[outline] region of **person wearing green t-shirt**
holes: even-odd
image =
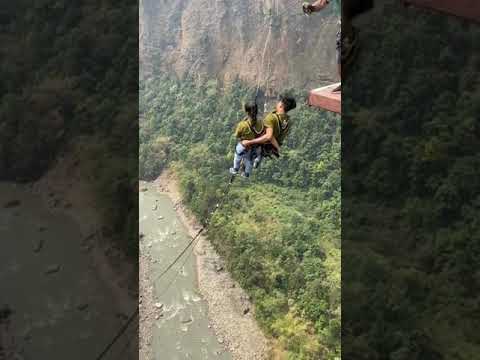
[[[246,103],[244,107],[247,117],[238,123],[235,131],[235,135],[239,141],[235,147],[235,151],[233,167],[229,169],[232,175],[237,175],[240,169],[240,166],[243,160],[245,169],[241,176],[248,178],[251,173],[253,165],[253,158],[257,159],[261,159],[261,148],[257,147],[247,148],[243,146],[241,142],[245,140],[252,140],[262,134],[263,130],[263,124],[259,121],[257,121],[258,108],[255,103]]]
[[[263,121],[263,125],[265,129],[264,134],[253,139],[246,139],[241,141],[241,145],[247,149],[260,145],[261,144],[266,151],[271,143],[270,150],[278,155],[279,153],[280,147],[284,141],[289,131],[289,119],[288,112],[296,108],[296,102],[293,97],[285,96],[281,96],[276,106],[275,110],[268,114]]]

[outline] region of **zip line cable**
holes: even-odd
[[[201,238],[197,237],[196,242],[190,247],[190,251],[189,252],[182,263],[179,269],[180,270],[176,272],[174,276],[171,280],[163,290],[158,296],[161,297],[166,294],[169,289],[177,279],[181,269],[183,268],[190,257],[193,254],[194,250],[194,249],[199,241],[199,239]]]
[[[182,251],[167,268],[160,273],[154,280],[154,282],[158,281],[162,277],[170,270],[189,249],[191,250],[183,264],[184,265],[191,254],[194,248],[193,244],[197,244],[199,242],[195,242],[199,237],[203,231],[207,228],[211,220],[216,212],[223,204],[228,194],[235,177],[235,175],[232,175],[225,189],[220,202],[216,205],[214,210],[210,214],[210,216],[205,223],[205,225],[201,228],[187,245]],[[110,350],[126,331],[135,318],[139,315],[139,308],[137,308],[129,317],[126,322],[119,330],[116,334],[103,350],[94,360],[99,360],[103,359]],[[164,294],[168,289],[176,280],[178,276],[178,272],[177,274],[167,286],[167,288],[161,293]]]
[[[128,319],[126,323],[122,326],[114,337],[111,341],[100,354],[95,360],[100,360],[104,358],[104,357],[109,351],[113,346],[127,330],[130,324],[139,314],[139,309],[137,309]],[[161,275],[163,275],[175,265],[183,254],[191,247],[191,252],[186,259],[183,264],[184,265],[193,251],[193,247],[191,246],[195,240],[197,240],[203,229],[201,229],[187,246],[182,252],[181,255],[176,258],[172,264],[168,267],[167,271],[164,271]],[[162,295],[165,294],[170,287],[176,280],[178,276],[175,276],[172,280],[167,286],[162,293]],[[154,280],[154,282],[160,279],[162,277],[160,276]],[[127,345],[130,341],[132,340],[128,340]]]
[[[132,336],[128,336],[128,339],[125,344],[122,348],[119,353],[119,356],[121,356],[125,354],[130,355],[128,352],[129,349],[132,343],[135,343],[135,338],[137,341],[137,345],[138,343],[139,338],[138,335],[138,331],[135,331],[139,329],[136,329],[134,328],[133,334],[130,335]]]
[[[210,224],[210,222],[216,212],[223,204],[225,199],[229,192],[230,188],[233,183],[235,175],[232,175],[223,193],[219,203],[216,205],[215,209],[211,212],[209,217],[206,221],[204,226],[199,230],[197,232],[193,238],[189,242],[186,246],[173,261],[173,262],[168,265],[160,274],[155,277],[154,282],[158,281],[161,278],[173,267],[186,252],[199,237],[206,229]]]
[[[138,316],[139,312],[139,308],[137,306],[137,308],[129,317],[109,343],[107,344],[103,350],[95,359],[96,360],[100,360],[104,358],[105,356],[110,350],[118,340],[126,331],[135,318]]]
[[[262,53],[262,60],[260,66],[259,71],[257,71],[257,83],[255,95],[255,99],[257,98],[260,86],[260,73],[263,69],[265,56],[268,43],[271,31],[271,22],[269,28],[264,30],[264,36],[267,31],[268,31],[267,35],[265,36],[264,49]],[[267,20],[264,21],[265,25],[269,24],[268,23]]]
[[[292,0],[292,2],[286,5],[284,9],[278,14],[278,3],[274,4],[276,5],[277,14],[275,15],[271,14],[266,17],[264,24],[269,28],[264,30],[263,35],[267,33],[264,44],[262,55],[262,59],[259,71],[257,71],[257,81],[255,95],[255,100],[257,100],[260,88],[261,77],[259,73],[263,70],[265,63],[265,58],[272,34],[273,22],[274,17],[286,17],[283,15],[289,14],[286,18],[300,16],[308,16],[302,12],[302,13],[295,14],[291,14],[293,12],[301,6],[296,0]],[[269,56],[268,65],[266,73],[266,76],[263,77],[263,83],[265,87],[268,86],[268,80],[271,74],[271,56]],[[269,10],[273,12],[273,7]]]
[[[179,254],[160,274],[155,277],[154,282],[158,281],[161,278],[172,268],[185,253],[205,229],[206,228],[202,227],[191,240],[187,245]]]

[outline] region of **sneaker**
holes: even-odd
[[[256,169],[257,169],[260,163],[260,160],[257,158],[256,158],[253,163],[253,168]]]
[[[249,178],[250,174],[243,172],[241,173],[241,177],[246,179]]]
[[[238,169],[236,169],[232,167],[232,168],[229,169],[229,173],[233,175],[237,175],[238,173]]]

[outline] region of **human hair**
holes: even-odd
[[[282,103],[284,107],[285,112],[287,112],[296,108],[296,101],[293,97],[285,95],[281,95],[283,96],[280,96],[280,100]]]
[[[252,102],[248,102],[244,104],[244,110],[252,121],[254,123],[256,122],[258,113],[258,107],[256,103]]]

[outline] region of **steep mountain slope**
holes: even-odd
[[[259,80],[261,85],[273,90],[288,87],[307,88],[336,80],[335,52],[335,34],[337,30],[337,13],[333,5],[323,13],[308,17],[302,14],[299,0],[245,0],[241,1],[223,0],[176,0],[172,1],[140,0],[140,59],[143,76],[147,76],[155,70],[180,76],[191,75],[203,78],[208,77],[215,77],[223,83],[229,83],[237,77],[251,85],[255,85]]]

